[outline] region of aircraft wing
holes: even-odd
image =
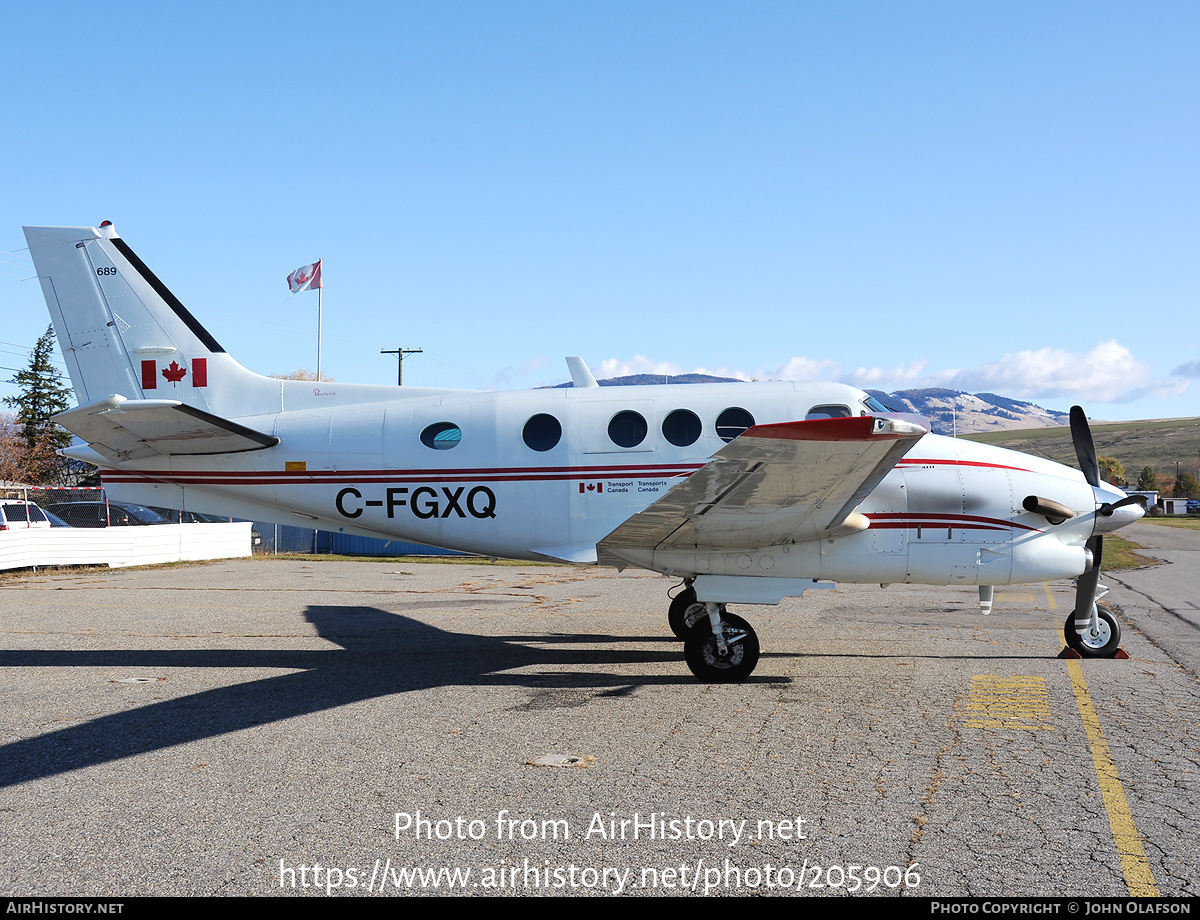
[[[279,443],[279,439],[183,404],[176,400],[135,400],[113,395],[61,413],[54,418],[58,423],[86,441],[100,455],[117,462],[159,455],[192,455],[234,453],[271,447]]]
[[[754,426],[716,453],[710,462],[647,508],[629,518],[598,544],[600,563],[624,563],[620,549],[684,549],[712,551],[745,549],[813,540],[863,529],[869,524],[863,516],[851,513],[928,429],[914,420],[876,416],[862,416]]]

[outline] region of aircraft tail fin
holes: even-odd
[[[282,381],[256,375],[233,360],[216,340],[129,247],[108,221],[98,227],[25,227],[25,234],[77,398],[81,405],[114,395],[132,399],[170,399],[217,416],[240,417],[281,411]]]

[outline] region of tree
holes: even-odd
[[[53,471],[47,467],[56,467],[61,459],[54,452],[54,448],[42,444],[28,445],[22,435],[22,429],[13,414],[1,413],[0,418],[0,485],[28,485],[41,484]]]
[[[34,484],[47,484],[56,481],[65,465],[55,452],[71,443],[71,434],[53,422],[53,416],[69,408],[70,388],[64,384],[61,374],[51,361],[54,348],[54,333],[51,325],[34,346],[28,367],[16,373],[11,382],[20,388],[20,395],[4,398],[5,404],[17,411],[14,422],[17,438],[24,446],[23,468],[28,481]]]
[[[1141,472],[1138,479],[1136,487],[1136,491],[1159,491],[1158,475],[1152,467],[1145,467]]]
[[[1200,498],[1200,482],[1194,474],[1186,471],[1181,471],[1176,478],[1173,491],[1173,497],[1180,498]]]
[[[1097,460],[1099,467],[1100,476],[1106,482],[1116,485],[1122,485],[1125,481],[1125,471],[1122,463],[1117,458],[1106,456],[1098,456]]]

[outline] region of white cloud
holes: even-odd
[[[1200,378],[1200,360],[1176,367],[1167,378],[1153,380],[1149,363],[1138,361],[1130,350],[1115,340],[1108,340],[1083,353],[1050,347],[1006,354],[998,360],[975,368],[954,368],[927,373],[929,359],[919,358],[889,367],[858,367],[849,372],[836,361],[796,356],[781,364],[766,366],[753,373],[727,368],[714,369],[696,368],[690,371],[670,361],[657,361],[640,354],[629,360],[609,358],[592,369],[598,379],[642,373],[671,375],[701,373],[744,379],[771,379],[804,381],[829,380],[885,391],[934,386],[969,392],[992,392],[1009,397],[1031,399],[1066,398],[1092,403],[1127,402],[1142,398],[1177,395],[1185,391],[1191,379]]]
[[[648,374],[674,376],[685,374],[700,374],[749,380],[751,376],[740,371],[726,367],[713,368],[699,367],[689,369],[670,361],[656,361],[639,354],[628,360],[613,358],[606,359],[590,369],[598,380],[640,374]]]
[[[784,380],[806,381],[835,379],[841,372],[841,367],[837,362],[827,359],[815,360],[804,357],[793,357],[787,362],[774,368],[763,369],[757,376],[760,378]]]
[[[1130,350],[1114,340],[1108,340],[1083,354],[1050,347],[1007,354],[997,361],[972,369],[951,369],[930,374],[926,384],[973,392],[994,392],[1006,396],[1026,398],[1069,397],[1093,402],[1119,402],[1178,390],[1175,384],[1151,381],[1149,364],[1137,361]]]
[[[844,382],[850,383],[861,388],[888,390],[905,389],[917,384],[929,361],[921,357],[907,364],[901,363],[891,368],[871,368],[859,367],[853,372],[840,378]]]
[[[529,359],[519,371],[511,366],[506,366],[494,374],[493,387],[501,387],[517,379],[534,372],[547,363],[547,357],[542,354]]]
[[[667,361],[656,361],[639,354],[628,360],[613,358],[606,359],[592,369],[594,376],[598,379],[603,379],[641,374],[676,375],[687,372],[675,363]]]

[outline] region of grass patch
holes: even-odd
[[[257,560],[281,560],[315,562],[332,562],[345,561],[399,564],[440,564],[498,566],[561,566],[570,564],[544,561],[526,561],[500,558],[494,560],[488,557],[476,556],[423,556],[401,555],[394,556],[282,553],[277,555],[271,554],[257,554],[253,557]]]
[[[1164,517],[1148,517],[1143,519],[1139,522],[1180,529],[1200,530],[1200,518]]]
[[[44,565],[40,564],[0,571],[0,584],[56,575],[83,575],[108,574],[138,571],[204,566],[220,562],[234,561],[243,557],[232,557],[228,559],[179,560],[134,566],[125,566],[111,567],[106,563],[55,565]]]
[[[1102,569],[1109,571],[1159,565],[1162,561],[1141,554],[1137,551],[1142,547],[1122,537],[1111,534],[1106,534],[1104,540],[1104,547],[1102,563]]]

